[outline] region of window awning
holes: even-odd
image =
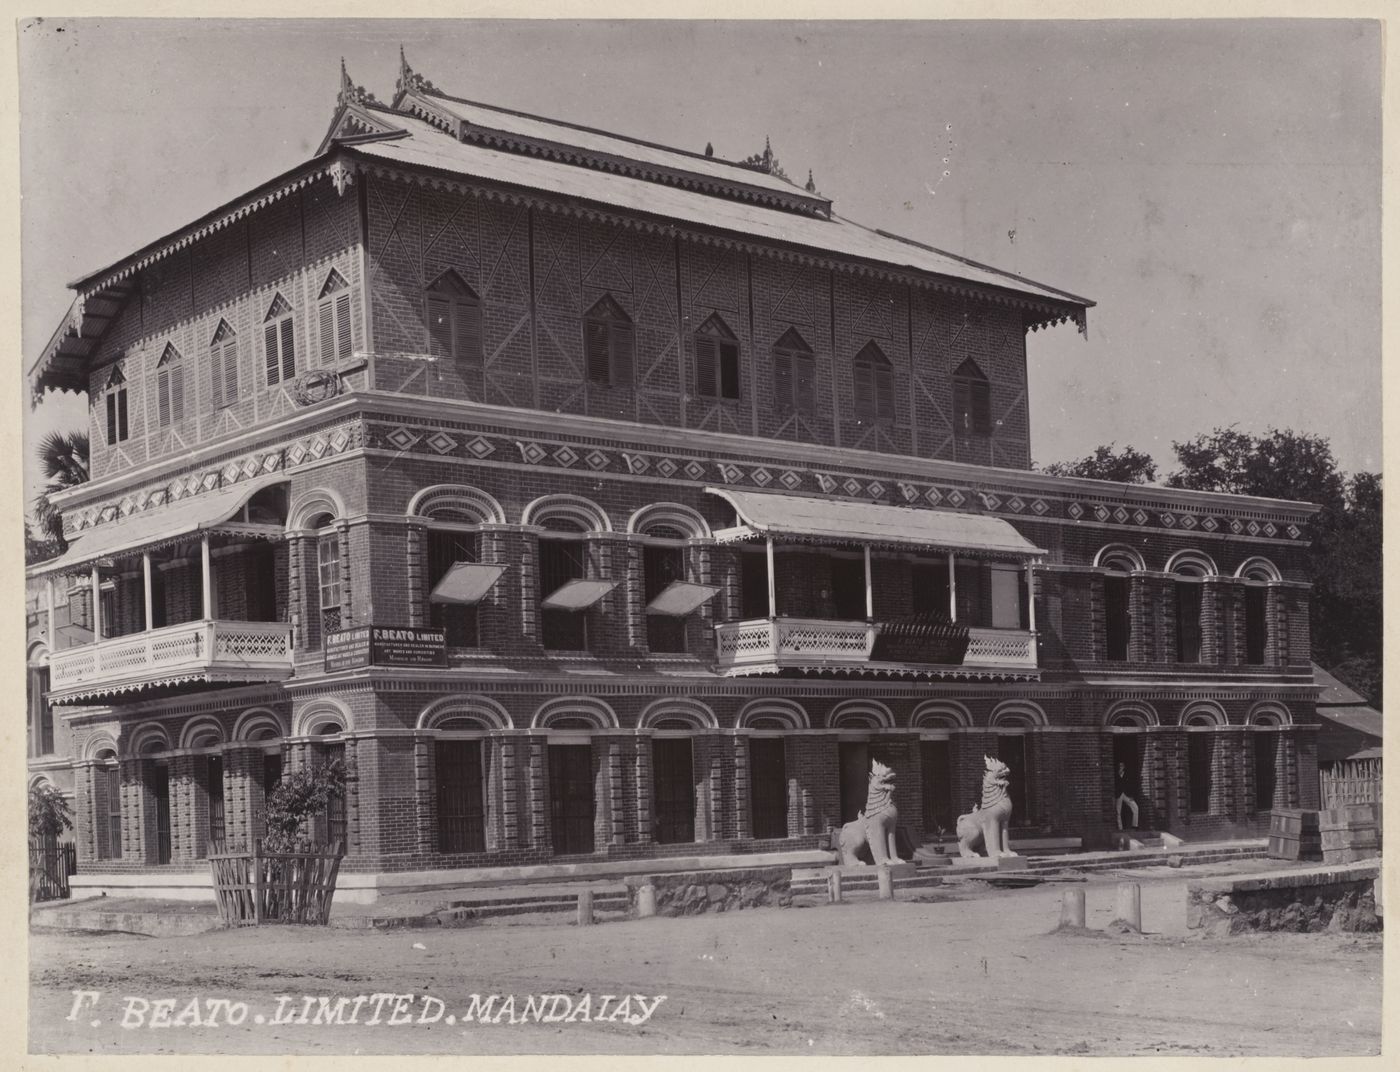
[[[500,578],[506,567],[502,565],[455,562],[430,593],[430,602],[444,604],[470,606],[479,603]]]
[[[713,533],[718,542],[732,542],[762,536],[780,536],[800,540],[882,546],[934,548],[1016,558],[1038,558],[1046,553],[1024,538],[1006,521],[996,517],[947,511],[714,488],[705,489],[731,503],[742,524]]]
[[[679,581],[675,581],[670,584],[648,604],[645,610],[649,614],[677,617],[683,617],[692,613],[715,596],[720,589],[716,586]]]
[[[617,586],[617,581],[575,579],[566,582],[541,602],[544,608],[574,611],[584,610],[594,605]]]
[[[219,528],[265,538],[280,537],[283,526],[242,522],[229,525],[230,521],[258,491],[271,485],[288,481],[286,475],[276,474],[258,477],[101,525],[75,535],[63,556],[34,566],[29,572],[32,577],[61,572],[100,560],[180,542],[200,533]]]

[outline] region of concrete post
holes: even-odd
[[[893,884],[891,872],[887,866],[880,866],[877,870],[877,875],[879,891],[878,894],[880,900],[893,900]]]
[[[653,884],[645,884],[638,889],[637,913],[639,918],[649,918],[656,915],[656,891]]]
[[[1084,928],[1086,924],[1085,893],[1083,889],[1073,889],[1063,891],[1060,921],[1060,927],[1067,927]]]
[[[1136,883],[1120,883],[1117,887],[1115,915],[1115,920],[1124,922],[1136,930],[1142,931],[1140,885]]]
[[[593,890],[586,889],[579,892],[577,907],[577,922],[579,926],[591,925],[595,922],[593,912]]]
[[[843,899],[842,890],[842,874],[838,871],[831,871],[828,877],[828,884],[829,902],[833,904],[837,904],[841,903]]]

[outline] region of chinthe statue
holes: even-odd
[[[879,865],[904,863],[897,854],[895,830],[898,813],[893,800],[895,772],[878,761],[872,761],[865,809],[856,818],[842,827],[836,841],[843,866],[865,865],[858,855],[868,844],[874,864]]]
[[[959,850],[962,857],[977,857],[979,845],[984,847],[989,858],[1016,855],[1009,849],[1009,820],[1012,810],[1012,803],[1009,792],[1010,771],[1006,764],[984,755],[985,765],[981,806],[957,818],[956,831],[959,841]]]

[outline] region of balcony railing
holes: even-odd
[[[971,677],[1001,673],[1018,676],[1033,676],[1038,670],[1034,632],[1019,630],[970,628],[968,648],[961,664],[873,661],[871,657],[880,623],[778,617],[717,624],[717,665],[721,672],[734,675],[774,672],[783,669],[828,670],[939,675],[961,673]]]
[[[104,640],[97,643],[54,652],[50,659],[50,696],[57,699],[113,694],[140,688],[191,681],[240,683],[279,680],[291,675],[292,666],[290,623],[199,620]]]

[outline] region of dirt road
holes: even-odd
[[[1183,878],[1142,878],[1145,936],[1056,935],[1061,885],[924,903],[872,903],[605,924],[590,927],[486,924],[468,929],[361,933],[307,928],[269,928],[169,939],[39,932],[31,935],[31,1049],[36,1052],[163,1053],[592,1053],[1245,1055],[1316,1056],[1377,1053],[1380,1045],[1381,940],[1379,935],[1268,935],[1206,941],[1185,931]],[[1114,883],[1100,879],[1087,885],[1090,928],[1105,926],[1112,913]],[[97,992],[74,1013],[75,989]]]

